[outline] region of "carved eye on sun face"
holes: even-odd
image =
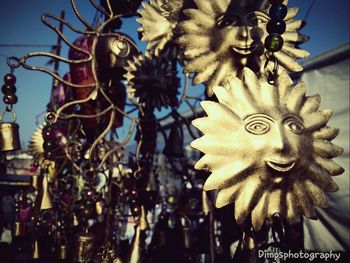
[[[248,117],[244,120],[245,124],[245,127],[246,131],[252,134],[257,135],[262,135],[268,133],[271,127],[270,123],[274,121],[268,116],[263,114],[257,114]]]
[[[269,21],[269,17],[264,13],[263,12],[255,11],[256,12],[249,13],[246,17],[246,19],[249,24],[254,26],[266,23]]]
[[[239,20],[238,16],[231,14],[222,14],[222,15],[218,17],[216,24],[219,29],[221,29],[230,26],[237,26],[238,24],[238,20]]]
[[[283,121],[283,122],[287,127],[289,130],[296,134],[302,134],[304,127],[302,121],[297,118],[294,116],[286,116]]]

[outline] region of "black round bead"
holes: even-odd
[[[283,3],[284,0],[269,0],[270,4],[278,4],[276,3],[280,4]]]
[[[6,104],[16,104],[18,100],[17,96],[15,95],[7,95],[3,97],[3,102]]]
[[[15,75],[14,75],[10,73],[8,75],[7,73],[4,77],[4,80],[5,84],[14,85],[16,83],[16,79]]]
[[[53,160],[53,158],[54,156],[52,151],[44,151],[44,155],[45,159],[52,160]]]
[[[44,141],[43,146],[43,147],[45,151],[49,151],[53,149],[54,147],[54,143],[51,141]]]
[[[268,35],[265,40],[265,47],[268,51],[275,52],[279,51],[282,47],[284,42],[282,37],[280,35],[276,34],[270,34],[272,35]]]
[[[17,89],[16,90],[16,86],[8,84],[4,84],[2,87],[2,92],[6,95],[13,95],[15,94]]]
[[[275,33],[281,35],[285,32],[286,28],[286,23],[282,20],[270,20],[267,24],[267,31],[270,35],[271,34]]]
[[[273,4],[270,9],[269,12],[269,16],[270,14],[271,19],[276,20],[282,20],[286,17],[287,13],[287,7],[283,4]]]

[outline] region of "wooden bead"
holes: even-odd
[[[10,73],[8,75],[7,73],[4,77],[4,80],[5,84],[14,85],[16,83],[16,79],[15,75],[14,75]]]

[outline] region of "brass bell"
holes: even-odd
[[[63,260],[67,259],[68,249],[66,245],[60,245],[60,249],[59,253],[60,255],[60,259]]]
[[[53,206],[52,200],[49,191],[48,186],[49,188],[47,176],[44,176],[42,184],[42,197],[40,209],[42,210],[47,209],[51,209]]]
[[[89,262],[91,261],[94,255],[95,241],[95,236],[91,234],[82,234],[77,237],[76,245],[75,249],[74,260],[76,262],[82,263]]]
[[[38,240],[35,240],[33,245],[32,258],[33,259],[39,259],[40,257],[39,249],[39,245]]]
[[[11,110],[12,116],[13,114],[13,118],[12,122],[3,122],[3,117],[6,111],[2,112],[0,115],[0,151],[12,151],[21,149],[19,134],[19,126],[16,122],[15,124],[16,118],[15,112]]]
[[[38,190],[39,186],[39,175],[34,174],[31,178],[31,185],[34,189]]]
[[[95,208],[97,216],[98,215],[102,215],[103,213],[104,205],[102,201],[97,201],[95,204]]]
[[[20,221],[16,221],[14,225],[14,236],[21,236],[22,234],[22,228],[21,223]]]
[[[181,127],[179,127],[177,123],[174,123],[171,128],[169,136],[166,142],[166,144],[163,150],[163,154],[169,157],[173,157],[178,158],[184,157],[183,138],[183,132]]]

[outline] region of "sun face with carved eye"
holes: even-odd
[[[173,31],[177,24],[182,6],[184,0],[174,0],[170,1],[164,0],[150,0],[149,4],[144,2],[142,4],[144,9],[139,9],[138,12],[141,16],[137,20],[141,25],[138,30],[142,35],[142,40],[147,42],[147,50],[154,50],[154,53],[157,57],[161,51],[167,44],[173,40],[174,36]]]
[[[183,12],[188,19],[178,24],[180,35],[176,40],[182,49],[183,57],[185,64],[185,71],[194,73],[193,84],[205,83],[207,87],[207,95],[212,96],[212,87],[219,85],[230,75],[238,76],[244,67],[249,67],[257,73],[265,63],[266,59],[264,55],[264,41],[267,35],[266,25],[270,18],[267,14],[270,4],[261,5],[262,1],[250,1],[208,0],[194,0],[198,8],[196,9],[185,9]],[[286,31],[282,36],[285,43],[281,51],[275,53],[277,61],[286,69],[292,71],[300,71],[302,68],[295,60],[299,58],[305,58],[310,54],[303,50],[296,48],[295,45],[306,41],[308,38],[298,33],[302,25],[302,21],[294,19],[298,11],[298,8],[290,8],[285,19],[286,25]]]
[[[323,192],[335,192],[338,188],[331,176],[342,174],[344,169],[331,159],[342,153],[342,148],[330,142],[337,136],[339,130],[326,125],[331,116],[331,110],[318,111],[321,98],[317,95],[305,97],[305,84],[299,83],[294,86],[286,71],[280,74],[275,85],[269,85],[264,77],[258,78],[250,69],[245,68],[243,72],[243,81],[234,76],[226,83],[225,87],[218,86],[212,89],[220,102],[204,101],[200,104],[208,116],[194,120],[192,124],[205,134],[190,144],[205,154],[195,165],[195,169],[206,170],[212,172],[204,184],[204,190],[219,190],[216,201],[216,207],[222,207],[230,203],[235,203],[235,218],[240,225],[251,212],[252,224],[256,230],[260,229],[265,220],[270,219],[276,212],[289,223],[299,222],[301,213],[309,218],[316,218],[314,206],[327,207],[327,201]]]

